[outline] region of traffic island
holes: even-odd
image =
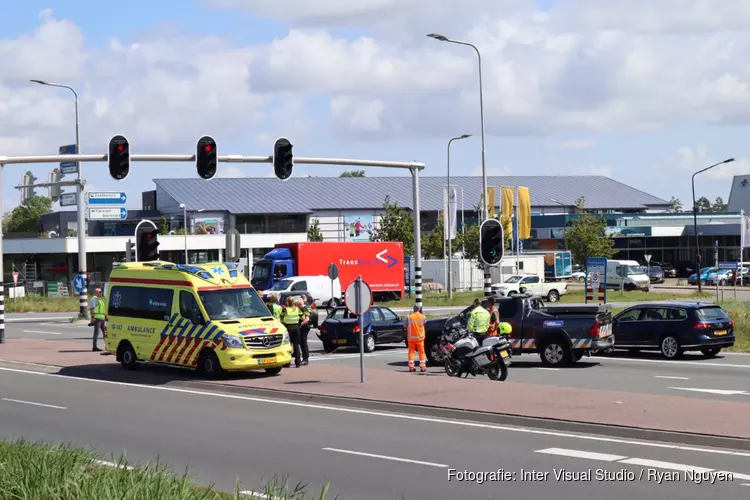
[[[84,350],[78,342],[11,339],[0,349],[0,361],[46,365],[45,371],[63,375],[153,385],[188,387],[209,391],[232,392],[259,397],[294,400],[359,408],[368,411],[395,411],[430,417],[469,420],[501,425],[517,425],[576,432],[602,434],[633,439],[648,439],[729,448],[750,449],[750,428],[747,424],[750,402],[710,401],[677,396],[662,396],[481,379],[468,380],[379,369],[367,369],[363,385],[358,368],[313,363],[298,369],[284,369],[279,376],[268,376],[263,372],[229,375],[220,381],[208,382],[189,371],[163,367],[143,367],[135,372],[123,371],[113,358]]]

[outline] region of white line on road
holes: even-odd
[[[705,473],[713,471],[713,469],[705,468],[682,464],[658,461],[636,458],[629,458],[629,459],[618,461],[620,463],[645,467],[650,468],[654,468],[667,469],[681,471],[693,471],[696,473]]]
[[[663,379],[680,380],[689,380],[689,378],[688,377],[668,376],[655,376],[655,378]]]
[[[299,402],[280,399],[274,399],[217,392],[212,392],[162,386],[155,386],[124,382],[77,377],[73,376],[4,367],[0,367],[0,371],[31,375],[45,376],[77,382],[105,384],[148,390],[155,390],[209,397],[253,402],[352,414],[412,421],[500,431],[566,438],[570,438],[579,441],[591,441],[612,443],[664,449],[704,453],[718,455],[750,458],[750,452],[733,451],[715,448],[707,448],[665,443],[630,440],[625,439],[536,429],[441,418],[382,411],[376,411],[339,406]]]
[[[428,466],[439,468],[448,468],[448,465],[402,458],[390,456],[373,454],[341,449],[331,448],[323,448],[321,450],[367,457],[409,463],[411,463]]]
[[[135,469],[131,466],[120,464],[115,463],[101,460],[97,460],[95,463],[99,465],[108,467],[117,468],[124,468],[127,470],[131,470]]]
[[[590,452],[577,450],[554,448],[548,448],[550,449],[538,450],[535,452],[539,453],[577,458],[582,458],[605,461],[613,461],[622,460],[628,457],[623,456]]]
[[[7,398],[2,398],[3,401],[5,401],[17,403],[37,406],[64,410],[68,408],[60,406],[46,404],[27,401]]]
[[[25,316],[22,318],[6,318],[4,323],[18,323],[29,322],[29,320],[37,321],[46,321],[65,320],[69,320],[74,316],[70,316],[48,317],[41,317]]]
[[[654,363],[668,365],[679,365],[677,364],[703,367],[716,367],[733,368],[750,369],[750,364],[736,364],[707,362],[691,361],[669,360],[639,359],[631,358],[611,358],[599,357],[595,359],[603,361],[606,360],[614,362],[626,362],[649,363]]]
[[[44,331],[30,330],[23,330],[24,333],[44,334],[53,335],[61,335],[61,333],[55,332]]]
[[[239,492],[239,494],[245,496],[249,496],[256,499],[282,500],[281,497],[272,497],[262,493],[258,493],[250,490],[244,490]]]
[[[538,370],[553,371],[558,371],[561,369],[557,368],[540,367],[536,367],[534,368]]]
[[[339,354],[341,355],[325,356],[312,356],[308,359],[311,361],[333,360],[342,359],[348,359],[359,358],[361,354]],[[374,357],[395,356],[393,355],[403,356],[405,349],[401,351],[397,352],[387,352],[364,354],[364,358],[370,357]]]
[[[669,389],[675,390],[690,391],[695,392],[708,393],[720,395],[731,395],[746,394],[746,391],[740,390],[709,389],[703,388],[674,387],[669,387]]]

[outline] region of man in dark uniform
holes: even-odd
[[[302,315],[300,323],[300,345],[302,353],[302,359],[303,357],[302,365],[309,365],[309,358],[308,335],[312,326],[311,323],[312,310],[310,305],[308,304],[306,295],[302,295],[300,301]]]

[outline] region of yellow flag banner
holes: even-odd
[[[495,218],[495,187],[487,187],[487,208],[488,218]]]
[[[508,222],[512,220],[513,214],[514,196],[514,192],[513,188],[503,187],[501,193],[501,223],[505,226]],[[512,225],[510,225],[511,231],[506,231],[505,238],[508,239],[513,237]]]
[[[519,239],[523,240],[531,238],[531,212],[530,193],[528,187],[518,187],[518,225]]]

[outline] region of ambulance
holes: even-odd
[[[292,362],[292,348],[287,330],[270,312],[248,280],[232,264],[216,263],[197,265],[185,265],[155,261],[118,264],[112,271],[106,291],[107,319],[106,352],[115,355],[125,370],[134,370],[140,362],[155,363],[193,368],[208,378],[216,378],[227,372],[263,370],[274,376]]]

